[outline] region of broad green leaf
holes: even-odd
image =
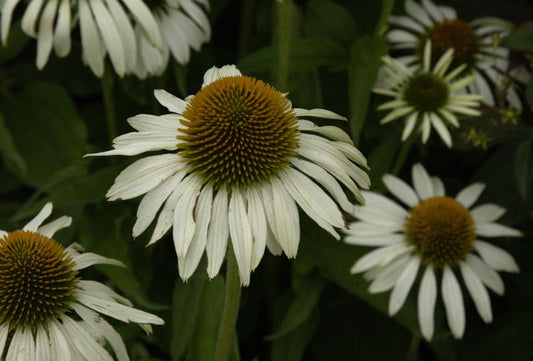
[[[308,318],[294,329],[286,334],[285,336],[273,341],[272,346],[271,361],[298,361],[303,360],[304,352],[309,343],[318,324],[319,318],[319,312],[315,307]]]
[[[86,165],[80,164],[80,168],[67,168],[68,172],[60,172],[55,175],[62,175],[61,178],[49,186],[40,188],[34,195],[16,214],[13,218],[16,220],[36,214],[47,202],[52,201],[56,207],[61,208],[91,204],[95,204],[105,200],[105,195],[107,191],[113,183],[113,181],[122,167],[110,167],[99,169],[87,175],[85,173]],[[45,192],[46,196],[42,197]]]
[[[84,153],[86,145],[86,128],[79,116],[71,99],[60,85],[49,83],[36,83],[30,85],[21,93],[8,95],[0,99],[0,111],[4,116],[5,123],[10,130],[15,145],[27,165],[27,173],[16,175],[28,185],[35,187],[43,186],[59,172],[73,164],[79,162]]]
[[[172,307],[172,327],[170,351],[173,360],[180,360],[185,353],[191,341],[199,315],[202,298],[208,279],[202,272],[202,276],[193,276],[186,284],[180,280],[176,281],[173,294]]]
[[[139,242],[134,242],[131,238],[130,229],[123,226],[132,215],[128,208],[118,205],[114,206],[108,204],[93,209],[86,209],[80,225],[80,237],[79,242],[89,251],[122,261],[128,268],[124,268],[113,266],[99,266],[100,271],[107,276],[114,286],[124,293],[137,306],[154,310],[163,310],[169,307],[156,303],[148,299],[146,295],[147,285],[141,283],[140,278],[137,272],[141,272],[145,274],[150,272],[151,265],[150,252]]]
[[[190,347],[187,360],[196,361],[210,361],[214,360],[214,356],[216,341],[218,333],[224,298],[224,281],[221,276],[217,276],[206,284],[200,304],[200,309]]]
[[[6,126],[2,115],[0,113],[0,151],[2,158],[5,163],[7,168],[12,169],[14,173],[18,174],[25,175],[27,171],[27,167],[25,162],[19,153],[13,141],[11,134],[9,130]]]
[[[294,39],[291,44],[289,68],[291,72],[306,71],[314,70],[318,67],[323,65],[334,68],[342,67],[342,65],[347,56],[344,48],[332,39],[315,37],[317,38]],[[238,64],[239,69],[245,74],[271,71],[275,65],[277,60],[277,50],[272,46],[268,46],[260,49],[244,57]]]
[[[0,63],[5,63],[10,61],[17,57],[24,48],[30,39],[27,35],[23,33],[20,25],[20,21],[19,21],[12,23],[7,41],[7,45],[5,47],[0,45]]]
[[[350,14],[345,8],[330,0],[311,0],[307,6],[307,16],[306,23],[310,36],[327,36],[335,39],[349,46],[357,34],[355,22]]]
[[[528,199],[530,195],[531,191],[531,187],[533,182],[533,138],[522,143],[517,147],[515,159],[514,163],[515,169],[515,174],[518,190],[524,201]]]
[[[316,306],[324,286],[324,282],[321,278],[314,275],[307,276],[299,275],[295,288],[295,293],[288,310],[287,313],[276,330],[270,335],[265,338],[268,340],[276,340],[286,335],[306,321],[310,316],[313,310]]]
[[[352,136],[356,145],[359,141],[360,135],[367,113],[372,89],[376,81],[381,62],[381,57],[385,55],[387,51],[387,46],[383,37],[366,35],[359,38],[352,45],[350,54],[349,73],[349,83],[350,125]]]
[[[531,53],[533,53],[533,22],[526,22],[513,30],[507,37],[503,40],[502,45],[516,51],[521,51]]]

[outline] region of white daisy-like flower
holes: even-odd
[[[464,70],[465,65],[460,66],[448,72],[453,56],[454,49],[447,50],[438,60],[435,65],[431,67],[431,40],[425,44],[422,68],[407,67],[401,62],[388,56],[383,57],[384,65],[382,69],[386,76],[381,81],[384,87],[379,87],[372,89],[376,93],[395,98],[380,105],[377,110],[392,110],[380,122],[384,124],[399,118],[405,118],[405,125],[402,136],[404,142],[414,130],[418,129],[422,134],[422,142],[427,143],[432,126],[449,148],[452,144],[452,139],[447,127],[448,124],[459,128],[459,123],[456,115],[479,116],[479,105],[480,95],[464,93],[465,87],[473,81],[473,75],[457,79],[457,75]]]
[[[501,39],[509,34],[513,24],[498,18],[492,17],[481,18],[468,22],[457,17],[456,11],[452,8],[435,4],[429,0],[414,1],[406,0],[405,5],[406,16],[389,16],[389,23],[395,27],[385,35],[395,49],[413,49],[417,54],[403,57],[399,60],[408,64],[421,59],[425,42],[430,39],[433,43],[433,59],[438,59],[449,49],[454,49],[453,68],[465,63],[466,67],[465,72],[474,76],[473,82],[467,85],[467,90],[473,94],[481,94],[485,103],[494,107],[496,94],[504,88],[506,92],[506,100],[518,110],[522,109],[521,102],[514,87],[504,84],[504,76],[508,76],[509,66],[509,49],[499,46]],[[527,79],[521,76],[513,79],[527,83]]]
[[[129,199],[145,194],[139,206],[132,236],[139,236],[157,218],[149,244],[156,242],[171,228],[181,277],[185,280],[194,272],[205,250],[208,261],[208,276],[217,276],[226,253],[228,238],[232,242],[242,285],[249,284],[251,271],[257,267],[267,247],[274,254],[284,253],[291,258],[296,256],[300,237],[298,206],[321,227],[339,240],[335,227],[342,228],[346,225],[339,207],[348,212],[354,208],[339,184],[350,190],[359,202],[364,202],[358,187],[369,188],[369,177],[359,166],[366,167],[366,161],[345,132],[334,126],[319,127],[305,118],[314,117],[345,120],[341,116],[324,109],[295,109],[282,93],[262,81],[242,75],[233,64],[219,68],[214,67],[205,73],[202,89],[184,101],[162,90],[155,90],[156,99],[172,113],[160,116],[141,114],[127,120],[137,131],[116,137],[112,150],[91,155],[136,155],[147,151],[166,150],[163,154],[148,156],[133,163],[120,174],[107,194],[108,200]]]
[[[135,21],[149,42],[158,48],[162,50],[162,42],[158,24],[147,5],[141,0],[30,0],[24,12],[21,24],[23,31],[27,34],[37,39],[37,51],[36,64],[38,69],[42,69],[46,65],[53,47],[57,56],[62,57],[67,56],[71,49],[71,32],[79,20],[83,58],[95,75],[101,77],[104,72],[104,62],[106,54],[108,54],[114,69],[120,77],[137,69],[137,42],[131,18]],[[12,19],[13,13],[20,0],[4,0],[0,8],[1,12],[0,25],[2,43],[6,46]]]
[[[106,339],[118,361],[129,361],[126,348],[120,335],[101,315],[106,315],[122,321],[139,323],[147,332],[151,332],[150,324],[164,324],[163,320],[156,316],[133,308],[131,302],[118,294],[100,282],[85,280],[80,277],[79,271],[95,264],[106,264],[124,266],[122,262],[91,253],[81,253],[81,246],[73,244],[65,249],[51,238],[57,231],[70,225],[72,218],[63,216],[45,225],[41,225],[52,212],[52,203],[47,203],[40,213],[20,230],[9,232],[0,230],[0,358],[7,361],[30,360],[48,361],[65,360],[108,361],[113,359],[106,349],[99,342]]]
[[[454,337],[459,339],[463,336],[465,328],[465,311],[462,292],[456,273],[460,273],[467,289],[481,318],[488,324],[493,320],[488,288],[501,296],[504,292],[504,284],[497,271],[518,272],[519,268],[510,253],[481,239],[487,237],[522,237],[522,232],[495,222],[506,212],[504,208],[494,204],[473,205],[484,189],[484,184],[475,183],[465,188],[454,198],[445,195],[444,185],[438,177],[430,177],[422,165],[416,163],[412,169],[413,188],[395,176],[385,174],[383,181],[388,190],[406,206],[407,210],[389,198],[373,192],[363,192],[367,204],[355,211],[355,216],[359,221],[352,223],[346,233],[345,242],[355,245],[379,247],[360,258],[351,269],[352,274],[365,272],[365,276],[371,283],[369,289],[371,293],[391,291],[388,310],[390,315],[396,314],[404,304],[420,269],[423,273],[418,292],[418,318],[422,335],[430,341],[434,332],[434,311],[438,293],[437,278],[441,278],[441,293],[449,326]]]
[[[158,49],[149,39],[141,27],[137,25],[136,32],[136,37],[139,44],[137,54],[137,66],[134,72],[139,78],[144,78],[148,75],[153,76],[161,75],[167,67],[170,53],[179,64],[185,64],[189,62],[191,48],[199,52],[203,43],[209,41],[211,34],[210,23],[200,4],[209,9],[209,0],[158,0],[147,2],[158,24],[162,39],[162,48]]]

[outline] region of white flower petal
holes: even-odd
[[[480,255],[483,260],[489,266],[493,269],[498,271],[515,272],[519,272],[519,268],[516,262],[512,256],[506,251],[489,243],[479,240],[474,242],[475,248]]]
[[[405,182],[399,178],[393,175],[385,174],[382,178],[383,183],[386,187],[392,194],[406,205],[412,208],[418,204],[419,200],[418,196],[412,188]]]
[[[71,354],[64,332],[63,334],[62,326],[57,321],[53,320],[47,324],[48,328],[50,342],[51,358],[54,361],[71,361]]]
[[[178,265],[180,277],[185,281],[193,274],[197,267],[206,248],[208,229],[211,218],[211,212],[213,201],[213,187],[205,186],[199,195],[195,210],[196,230],[188,251],[186,256],[182,259],[178,259]]]
[[[485,188],[485,184],[481,183],[473,183],[459,192],[455,198],[458,202],[462,204],[467,209],[471,207],[477,200]]]
[[[62,216],[54,221],[42,226],[37,229],[37,232],[45,236],[50,238],[59,230],[70,226],[72,222],[72,217]]]
[[[465,262],[461,262],[460,267],[461,273],[466,286],[473,300],[477,310],[479,314],[485,323],[489,323],[492,322],[492,313],[490,299],[487,291],[481,281]]]
[[[433,176],[431,179],[433,187],[434,195],[436,197],[440,197],[445,196],[445,190],[444,185],[441,179],[437,177]]]
[[[157,22],[154,17],[151,11],[145,3],[141,0],[122,0],[124,5],[127,7],[137,22],[137,24],[143,29],[143,33],[152,45],[158,49],[162,49],[162,45],[161,36]]]
[[[463,336],[465,328],[465,313],[463,299],[460,287],[458,282],[450,267],[446,265],[444,268],[443,273],[441,289],[442,296],[445,307],[448,323],[454,337],[454,338],[459,339]]]
[[[226,65],[218,69],[215,65],[204,73],[202,89],[211,83],[224,77],[241,76],[242,74],[235,65]]]
[[[452,141],[451,136],[447,128],[441,120],[434,112],[430,113],[430,119],[431,123],[441,138],[450,149],[452,145]]]
[[[402,232],[404,227],[400,225],[396,226],[386,226],[373,224],[365,222],[353,222],[349,224],[349,229],[345,230],[345,234],[353,235],[357,237],[365,237],[384,236],[388,236],[393,234],[397,232]]]
[[[340,141],[348,144],[353,145],[353,142],[350,137],[345,131],[338,127],[334,126],[318,126],[311,121],[303,119],[298,119],[299,127],[300,131],[309,131],[321,134],[331,139]]]
[[[433,184],[430,177],[424,167],[420,163],[416,163],[412,168],[412,179],[415,191],[416,191],[420,199],[423,200],[429,198],[434,197]]]
[[[496,223],[487,223],[483,224],[476,224],[476,233],[481,236],[488,237],[519,237],[523,236],[522,232],[513,228]]]
[[[208,262],[208,267],[207,271],[210,278],[214,278],[218,273],[227,250],[227,244],[229,235],[228,212],[228,196],[226,188],[220,188],[214,198],[210,223],[207,236],[206,251]]]
[[[499,219],[505,213],[506,209],[495,204],[484,204],[476,207],[470,210],[470,212],[476,223],[477,224],[486,223],[490,223],[495,221]]]
[[[21,27],[24,32],[28,35],[35,38],[38,36],[35,30],[35,23],[36,23],[42,8],[43,0],[33,0],[29,2],[29,3],[25,11],[21,21]],[[2,23],[3,25],[3,18]]]
[[[52,203],[49,202],[45,204],[45,205],[37,215],[28,223],[23,227],[23,230],[36,232],[38,228],[39,228],[46,218],[48,218],[52,212],[53,207]]]
[[[183,100],[177,97],[162,89],[154,89],[154,95],[160,104],[167,108],[170,111],[178,114],[182,114],[185,110],[187,103]]]
[[[484,284],[493,291],[499,295],[503,295],[505,290],[503,281],[497,272],[490,268],[487,264],[474,254],[469,254],[471,255],[467,256],[466,262],[471,269]]]
[[[95,75],[101,77],[104,72],[104,62],[105,50],[101,42],[101,38],[89,6],[86,0],[80,0],[78,4],[78,10],[82,45],[83,57]]]
[[[416,2],[411,0],[407,0],[405,3],[405,10],[411,17],[412,18],[420,22],[424,25],[430,28],[433,24],[432,20],[431,20],[423,7]]]
[[[249,285],[252,259],[252,229],[248,217],[246,213],[245,200],[240,191],[233,189],[229,203],[228,214],[228,220],[231,239],[235,256],[239,270],[241,285],[245,286]]]
[[[384,266],[377,266],[371,269],[364,274],[365,278],[369,280],[373,280],[369,287],[368,291],[372,294],[384,292],[392,289],[410,260],[410,255],[403,255]]]
[[[102,360],[109,361],[113,361],[112,357],[108,353],[93,337],[76,322],[66,315],[64,313],[61,318],[65,332],[67,332],[70,338],[74,341],[73,344],[80,353],[87,359],[98,361]]]
[[[292,109],[294,113],[298,118],[305,117],[316,117],[326,119],[347,120],[347,118],[329,110],[318,108],[310,109],[294,108]]]
[[[133,27],[128,17],[121,4],[116,0],[105,0],[111,16],[113,19],[121,39],[125,58],[125,62],[128,72],[135,70],[137,58],[137,44]]]
[[[378,266],[384,266],[396,258],[407,253],[412,249],[404,244],[393,244],[393,245],[382,247],[374,250],[366,254],[362,257],[354,264],[350,270],[351,273],[354,274],[366,271],[373,267]]]
[[[406,29],[414,31],[416,33],[421,34],[425,32],[425,31],[424,27],[420,25],[420,24],[409,17],[405,16],[396,16],[390,15],[392,16],[389,16],[388,22],[392,24],[397,25]]]
[[[163,204],[169,197],[171,193],[177,189],[187,172],[187,169],[182,169],[170,177],[150,191],[142,198],[137,210],[137,218],[132,231],[133,237],[137,237],[146,230],[156,217],[157,213]]]
[[[115,259],[109,258],[93,253],[88,252],[86,253],[80,254],[72,258],[75,263],[73,270],[80,270],[86,268],[95,264],[104,264],[117,266],[122,267],[127,267],[120,261]]]
[[[435,274],[431,265],[428,265],[423,275],[418,294],[418,318],[421,331],[424,338],[429,341],[432,339],[434,331],[434,314],[437,295],[437,286]]]
[[[35,337],[35,348],[36,360],[41,361],[55,361],[51,359],[51,353],[50,340],[47,332],[43,326],[38,326]]]
[[[134,198],[150,191],[167,179],[172,176],[183,167],[180,158],[174,154],[164,154],[162,155],[151,156],[140,159],[129,166],[118,175],[113,185],[109,190],[105,196],[110,200],[127,199]]]
[[[267,222],[262,200],[256,189],[249,189],[246,194],[248,211],[247,211],[253,236],[251,269],[254,270],[259,264],[263,256],[265,250],[267,237]]]
[[[345,243],[354,245],[367,246],[385,246],[403,243],[405,240],[405,236],[401,234],[388,234],[369,236],[364,236],[359,234],[358,229],[360,227],[355,227],[355,228],[351,225],[350,233],[343,239]],[[366,225],[366,223],[358,223],[361,225]]]
[[[422,0],[422,4],[425,9],[430,16],[437,22],[441,22],[445,19],[444,18],[438,6],[437,6],[432,2],[429,0]]]
[[[3,323],[5,324],[0,325],[0,354],[4,354],[4,350],[6,341],[8,336],[9,330],[9,324],[7,323]]]
[[[183,259],[186,255],[190,244],[193,238],[196,228],[196,224],[194,214],[194,210],[196,203],[202,184],[202,179],[193,175],[188,175],[180,185],[180,192],[182,193],[175,206],[173,217],[173,239],[177,256]]]
[[[2,45],[6,47],[12,18],[13,12],[20,0],[5,0],[2,5],[1,10],[0,19],[1,31]]]
[[[70,0],[62,0],[59,7],[57,20],[54,32],[54,36],[53,43],[55,52],[59,57],[63,57],[67,55],[70,51],[71,47],[71,40],[70,36],[71,28],[71,15]]]
[[[390,315],[394,315],[400,310],[404,303],[415,279],[420,265],[420,259],[417,255],[413,255],[410,260],[398,279],[393,289],[389,300],[389,304],[388,311]]]
[[[405,125],[403,130],[401,139],[402,141],[406,141],[411,134],[417,122],[419,116],[419,112],[414,112],[408,116],[405,121]]]

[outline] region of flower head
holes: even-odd
[[[209,21],[203,10],[198,4],[202,4],[205,8],[209,8],[209,0],[152,0],[146,2],[158,25],[162,37],[161,48],[153,43],[139,24],[135,30],[136,38],[138,43],[137,56],[137,66],[134,70],[134,74],[143,79],[148,75],[160,76],[166,68],[171,54],[178,63],[186,65],[189,61],[191,48],[199,52],[203,43],[209,41],[211,34]]]
[[[406,140],[415,128],[421,130],[423,143],[428,140],[432,126],[449,148],[452,144],[452,139],[447,127],[448,123],[459,128],[459,124],[456,114],[471,116],[481,115],[478,109],[480,96],[461,92],[465,86],[472,82],[474,76],[469,76],[457,79],[457,75],[464,69],[465,64],[448,72],[453,56],[453,49],[450,49],[443,54],[434,66],[431,66],[431,44],[429,40],[425,45],[423,67],[414,69],[406,66],[399,61],[387,56],[383,58],[386,88],[379,87],[374,89],[375,93],[393,97],[394,99],[379,106],[377,110],[391,110],[380,122],[384,124],[399,118],[405,118],[405,125],[402,136],[402,141]]]
[[[133,73],[143,78],[148,74],[160,75],[165,69],[168,62],[169,50],[181,64],[188,63],[191,47],[198,50],[202,43],[208,40],[210,35],[209,23],[203,11],[195,2],[200,2],[208,6],[207,0],[169,0],[145,2],[141,0],[30,0],[22,18],[21,26],[25,33],[37,39],[37,51],[36,64],[39,70],[45,66],[53,48],[57,56],[63,57],[69,54],[71,49],[71,32],[78,19],[80,31],[83,58],[95,75],[101,77],[104,72],[104,61],[107,53],[115,72],[120,76]],[[20,0],[6,0],[1,7],[1,36],[3,45],[7,44],[13,13]]]
[[[462,292],[455,272],[459,272],[481,318],[487,323],[493,320],[488,288],[501,296],[504,292],[504,283],[496,271],[518,272],[518,267],[512,256],[502,249],[482,240],[481,237],[517,237],[523,235],[519,231],[496,222],[506,211],[493,203],[472,207],[484,189],[484,184],[475,183],[460,191],[455,198],[446,196],[442,181],[436,177],[430,177],[421,164],[415,164],[412,169],[414,189],[398,178],[391,175],[384,175],[383,181],[389,191],[407,206],[408,210],[382,195],[371,192],[362,192],[368,203],[355,212],[355,216],[359,221],[352,223],[346,233],[345,242],[356,245],[379,247],[358,260],[351,269],[352,273],[365,272],[365,277],[372,282],[369,289],[372,294],[392,290],[389,302],[389,314],[394,315],[401,309],[420,269],[424,270],[418,293],[418,317],[422,335],[430,341],[434,332],[434,312],[437,296],[437,276],[441,276],[441,292],[449,326],[455,338],[462,338],[465,327],[465,314]]]
[[[405,4],[406,16],[391,16],[388,22],[394,26],[386,35],[388,40],[395,49],[411,49],[416,52],[416,56],[408,55],[397,60],[408,64],[414,61],[422,61],[425,43],[429,40],[433,43],[432,54],[434,61],[442,56],[450,49],[454,49],[452,67],[457,67],[464,64],[466,73],[474,76],[473,82],[467,85],[468,92],[475,94],[481,94],[485,103],[491,106],[495,105],[495,97],[500,90],[506,88],[506,97],[510,104],[517,109],[523,109],[520,100],[514,88],[504,84],[504,77],[508,73],[509,61],[509,50],[499,46],[500,40],[510,32],[511,24],[501,19],[492,17],[488,18],[481,18],[468,22],[458,18],[455,10],[449,7],[436,5],[430,0],[415,1],[407,0]],[[498,89],[493,91],[490,84],[495,85]],[[515,78],[520,81],[521,76]]]
[[[52,206],[49,202],[35,218],[20,230],[10,232],[0,231],[0,356],[4,353],[5,359],[42,360],[91,360],[98,359],[107,360],[111,357],[95,338],[107,339],[118,360],[123,361],[129,360],[124,343],[116,331],[99,314],[103,314],[123,321],[140,323],[147,331],[151,330],[149,324],[163,324],[163,320],[156,316],[133,308],[129,301],[101,283],[82,279],[79,274],[80,270],[95,264],[106,264],[124,266],[121,262],[91,253],[80,253],[81,247],[76,244],[64,248],[51,238],[57,231],[70,225],[72,218],[64,216],[48,224],[41,225],[52,212]]]
[[[345,132],[334,126],[318,127],[305,117],[345,119],[331,111],[320,109],[295,109],[282,93],[262,81],[242,75],[234,65],[207,70],[201,91],[184,101],[162,90],[155,91],[155,97],[172,113],[160,116],[141,114],[129,119],[129,124],[138,131],[119,136],[114,142],[115,149],[92,155],[136,155],[147,151],[168,150],[163,154],[145,157],[133,163],[117,177],[107,196],[111,200],[133,198],[145,194],[139,206],[132,235],[138,236],[157,218],[150,245],[160,239],[171,227],[178,260],[179,272],[183,279],[189,278],[196,268],[205,249],[208,260],[208,275],[213,278],[219,272],[230,237],[236,257],[242,284],[248,285],[251,271],[258,266],[266,245],[273,254],[285,253],[289,257],[296,257],[300,235],[297,204],[319,225],[338,239],[339,235],[333,227],[342,228],[345,223],[338,205],[347,212],[354,209],[338,182],[349,189],[360,202],[364,202],[357,185],[364,188],[369,187],[369,177],[358,165],[366,168],[366,161]]]

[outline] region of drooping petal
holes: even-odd
[[[400,310],[404,303],[415,279],[420,265],[420,259],[418,255],[414,255],[404,269],[397,281],[393,289],[389,300],[389,304],[388,311],[390,315],[394,315]]]
[[[432,266],[428,265],[423,275],[418,294],[418,318],[421,332],[424,337],[428,341],[432,339],[434,331],[434,314],[437,295],[437,286],[435,274]]]
[[[442,296],[445,307],[448,323],[454,337],[454,338],[459,339],[463,336],[465,328],[465,313],[463,299],[460,287],[458,282],[450,267],[446,265],[444,268],[443,273],[441,289]]]
[[[210,278],[214,278],[218,273],[225,255],[226,255],[227,244],[229,235],[228,212],[228,196],[226,188],[220,188],[214,198],[211,214],[211,221],[209,227],[207,236],[206,251],[208,262],[208,266],[207,271]]]
[[[486,289],[479,278],[475,274],[466,263],[462,262],[460,266],[461,273],[466,286],[473,300],[477,310],[479,314],[485,323],[489,323],[492,322],[492,313],[489,295]]]
[[[245,200],[240,191],[233,189],[229,202],[228,213],[228,220],[231,239],[233,245],[233,249],[239,270],[240,279],[242,285],[247,286],[250,281],[250,277],[252,257],[252,229],[248,217],[246,213]]]

